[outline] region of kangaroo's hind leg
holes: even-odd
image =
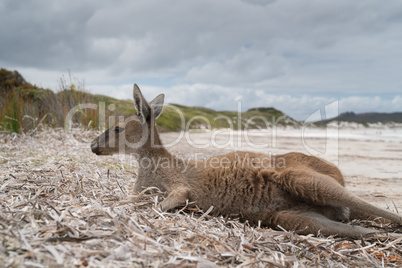
[[[310,169],[289,168],[279,172],[275,172],[273,175],[272,171],[261,171],[263,177],[276,183],[284,190],[310,204],[321,206],[328,206],[349,208],[353,211],[357,210],[389,219],[397,223],[402,224],[402,217],[397,214],[391,212],[377,207],[361,199],[347,190],[331,177],[314,171]]]
[[[274,228],[280,226],[287,230],[293,230],[300,234],[314,234],[316,235],[320,233],[326,236],[333,235],[337,235],[343,237],[359,238],[365,235],[377,232],[376,231],[358,226],[354,226],[347,224],[333,221],[317,213],[313,212],[287,211],[281,211],[266,217],[261,223]]]

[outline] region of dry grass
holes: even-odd
[[[127,267],[131,266],[172,267],[180,266],[193,267],[231,266],[264,267],[295,267],[314,266],[345,267],[378,266],[397,267],[402,265],[402,238],[394,238],[354,240],[307,236],[301,236],[291,232],[252,227],[236,220],[208,216],[208,212],[200,212],[190,204],[187,208],[171,213],[161,213],[155,216],[154,205],[162,200],[164,195],[154,189],[149,189],[138,195],[132,193],[137,168],[132,160],[115,157],[97,157],[90,152],[88,143],[97,133],[77,129],[73,134],[76,139],[70,139],[61,129],[46,129],[35,136],[10,134],[0,134],[0,238],[0,267]],[[376,224],[367,221],[366,225]]]

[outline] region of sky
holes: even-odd
[[[234,111],[240,107],[243,111],[255,107],[274,107],[299,120],[304,120],[319,111],[322,119],[347,111],[362,112],[391,112],[402,111],[402,1],[396,0],[219,0],[145,0],[125,1],[37,0],[27,1],[1,0],[0,5],[0,67],[19,71],[28,82],[58,91],[61,77],[83,85],[88,92],[131,100],[133,83],[138,83],[148,101],[160,93],[165,93],[165,102]],[[324,112],[326,106],[338,107],[330,116]]]

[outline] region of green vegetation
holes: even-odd
[[[166,105],[161,116],[157,120],[157,125],[161,131],[179,131],[185,129],[206,129],[231,128],[236,130],[253,129],[261,129],[269,127],[274,124],[287,125],[293,125],[297,123],[295,121],[274,108],[261,108],[251,109],[245,112],[240,113],[233,111],[216,111],[211,109],[200,107],[190,107],[176,104]]]
[[[99,128],[99,110],[86,107],[87,103],[96,103],[96,97],[84,91],[80,85],[77,91],[77,86],[73,82],[67,83],[63,77],[60,81],[60,90],[57,94],[48,89],[44,89],[28,83],[17,71],[9,71],[5,69],[0,69],[0,130],[21,133],[19,132],[35,131],[46,125],[53,127],[63,127],[67,116],[71,110],[75,107],[75,112],[72,116],[72,123],[94,128]],[[106,109],[106,116],[110,116],[111,112]],[[117,110],[115,114],[120,113]]]
[[[53,127],[64,127],[66,117],[72,115],[72,122],[88,128],[102,129],[107,128],[109,123],[113,124],[118,119],[117,117],[131,114],[135,112],[133,100],[119,100],[101,95],[95,95],[85,92],[84,86],[73,82],[71,78],[68,84],[64,78],[60,79],[59,92],[55,93],[48,89],[43,89],[29,83],[16,71],[9,71],[5,69],[0,69],[0,131],[20,132],[35,131],[46,125]],[[191,107],[175,104],[165,105],[162,115],[156,121],[159,131],[178,131],[186,129],[214,129],[218,128],[249,129],[267,128],[273,124],[288,125],[295,125],[295,121],[274,108],[255,108],[242,113],[230,111],[216,111],[211,109],[199,107]]]

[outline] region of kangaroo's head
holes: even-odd
[[[136,153],[147,144],[149,145],[150,136],[156,133],[155,126],[155,119],[161,114],[163,106],[164,98],[163,94],[158,95],[155,99],[148,103],[143,96],[138,86],[134,84],[133,94],[134,98],[134,102],[137,113],[127,117],[122,121],[118,122],[92,141],[91,146],[92,152],[98,155],[109,155],[119,153],[124,153],[128,154],[132,153]]]

